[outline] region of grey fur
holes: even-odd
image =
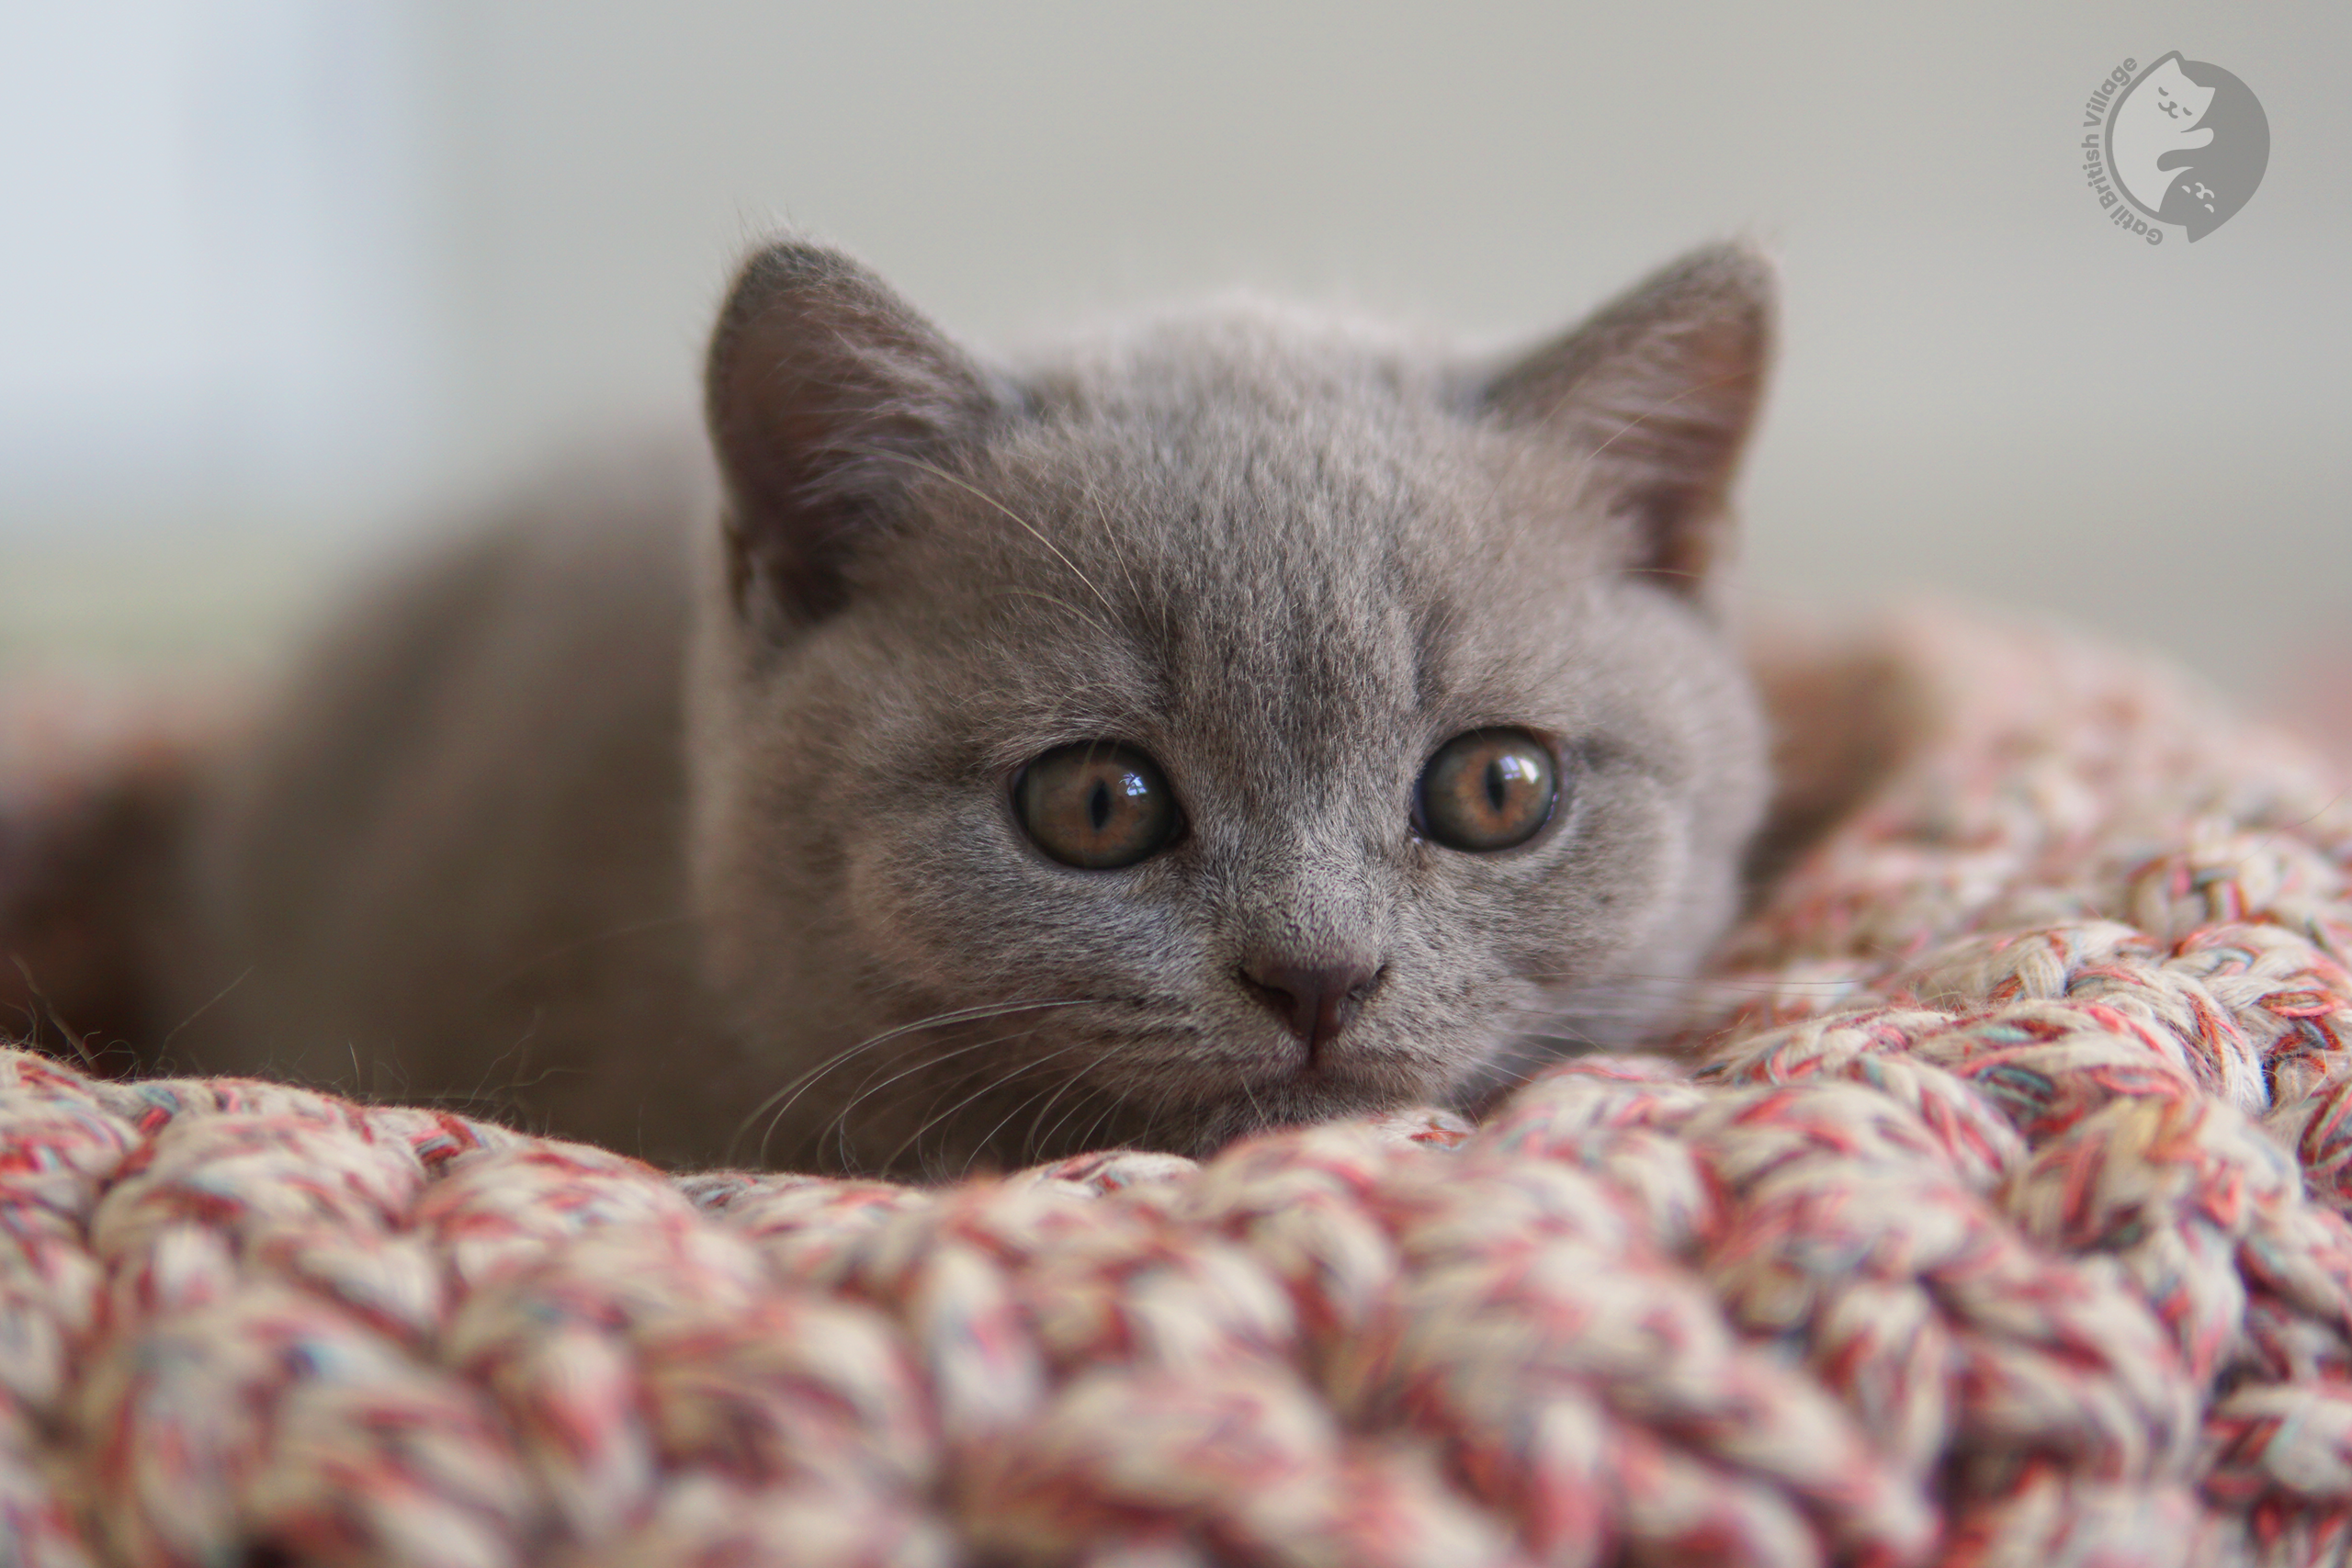
[[[1668,1021],[1678,988],[1726,924],[1767,786],[1757,702],[1716,607],[1725,491],[1761,388],[1770,339],[1770,275],[1736,248],[1699,252],[1535,355],[1493,371],[1374,327],[1242,305],[1160,319],[1016,366],[981,366],[838,253],[790,241],[749,264],[715,333],[708,384],[719,484],[697,460],[637,466],[533,513],[378,599],[211,785],[190,866],[199,931],[178,987],[187,1009],[229,987],[180,1037],[206,1068],[275,1070],[405,1095],[492,1093],[562,1132],[686,1163],[732,1158],[942,1173],[1121,1140],[1198,1152],[1253,1127],[1421,1100],[1473,1103],[1566,1043],[1634,1042]],[[1016,771],[1053,745],[1102,737],[1139,745],[1167,772],[1188,827],[1169,851],[1123,872],[1063,867],[1026,842],[1009,804]],[[1416,838],[1409,807],[1422,764],[1451,736],[1488,725],[1522,726],[1555,743],[1566,792],[1551,825],[1521,849],[1471,856]],[[1240,976],[1264,961],[1371,963],[1381,978],[1317,1066]]]

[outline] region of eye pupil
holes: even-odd
[[[1108,785],[1098,780],[1089,796],[1088,810],[1091,824],[1096,832],[1101,832],[1108,823],[1113,807]]]
[[[1559,795],[1555,763],[1547,747],[1522,730],[1498,728],[1474,731],[1454,738],[1434,754],[1420,778],[1418,818],[1429,837],[1448,847],[1477,853],[1512,848],[1532,839],[1552,817]]]

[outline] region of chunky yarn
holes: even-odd
[[[232,1079],[107,1082],[28,1052],[0,1055],[0,1564],[674,1565],[1469,1568],[1484,1564],[2312,1564],[2345,1561],[2352,1532],[2352,802],[2317,763],[2125,658],[2041,637],[1927,622],[1883,654],[1923,716],[1912,747],[1868,797],[1782,876],[1701,988],[1698,1022],[1677,1055],[1579,1058],[1543,1074],[1474,1127],[1435,1111],[1261,1136],[1207,1161],[1115,1151],[941,1190],[740,1171],[685,1176],[460,1117]]]

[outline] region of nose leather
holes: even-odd
[[[1360,959],[1323,964],[1305,964],[1277,959],[1253,962],[1243,968],[1244,985],[1306,1046],[1308,1065],[1316,1065],[1324,1047],[1341,1033],[1381,979],[1381,968]]]

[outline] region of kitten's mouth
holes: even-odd
[[[1054,1100],[1087,1106],[1064,1127],[1050,1119],[1039,1134],[999,1150],[1010,1163],[1023,1163],[1122,1145],[1206,1158],[1237,1139],[1263,1132],[1378,1114],[1409,1106],[1446,1102],[1452,1085],[1430,1056],[1392,1047],[1375,1037],[1355,1038],[1311,1055],[1288,1035],[1274,1041],[1227,1026],[1196,1025],[1171,1036],[1158,1031],[1119,1032]],[[1202,1049],[1205,1040],[1221,1038],[1213,1056]]]

